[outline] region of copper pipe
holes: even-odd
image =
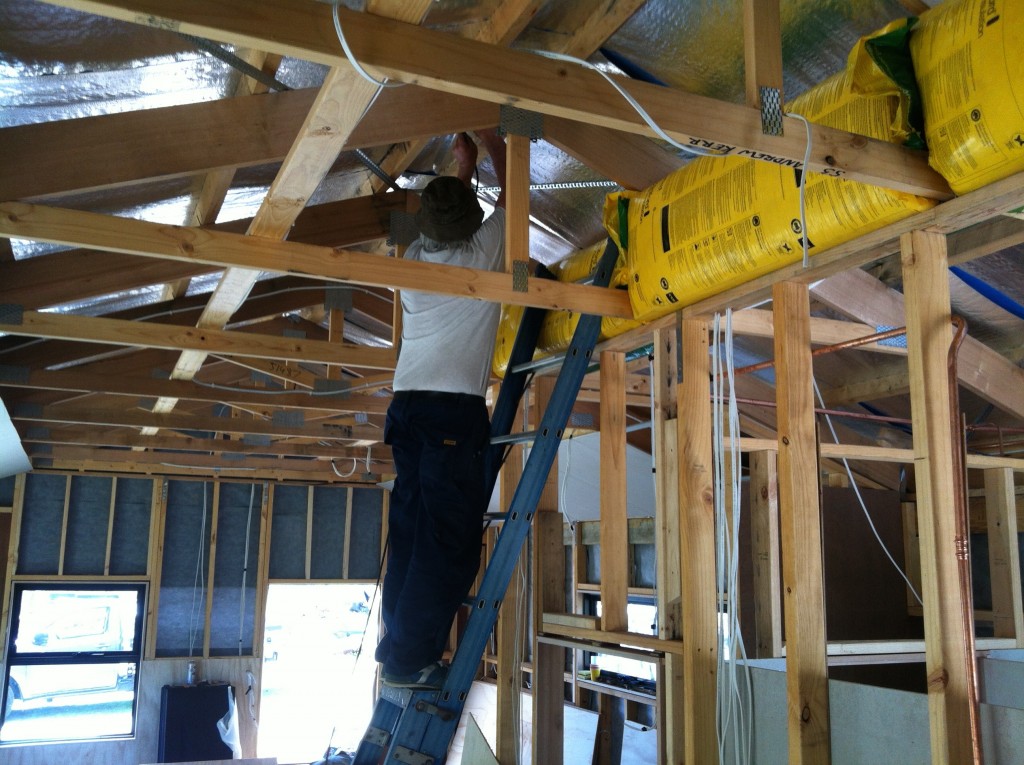
[[[950,433],[957,435],[952,447],[952,468],[954,487],[955,552],[957,559],[962,626],[964,633],[964,652],[973,760],[974,765],[983,765],[975,643],[974,611],[969,552],[969,536],[966,467],[966,428],[961,431],[957,367],[957,357],[966,332],[966,322],[962,317],[953,316],[951,320],[956,327],[956,332],[950,345],[947,358],[947,373],[950,401]]]
[[[853,348],[888,339],[906,334],[906,328],[902,327],[880,332],[814,349],[811,353],[812,357],[823,355],[845,349]],[[741,367],[734,370],[735,375],[745,374],[774,366],[774,360],[766,360],[766,361]]]
[[[1006,427],[999,425],[974,424],[974,425],[965,425],[967,432],[981,431],[988,432],[996,432],[999,436],[1001,440],[1002,433],[1024,433],[1024,428]]]

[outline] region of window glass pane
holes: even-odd
[[[140,592],[136,590],[56,589],[34,589],[26,587],[22,592],[16,627],[15,648],[19,655],[88,652],[135,651],[135,631]]]
[[[6,712],[0,734],[0,741],[5,743],[35,741],[86,739],[131,735],[133,731],[133,715],[136,663],[76,664],[11,666],[5,701]]]

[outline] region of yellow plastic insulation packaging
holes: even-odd
[[[699,158],[643,192],[623,192],[607,197],[603,222],[610,235],[627,250],[630,298],[636,319],[648,321],[802,259],[803,233],[799,210],[800,162],[784,160],[774,163],[750,158],[750,151],[731,156]],[[906,140],[906,99],[898,88],[883,75],[866,51],[866,37],[851,51],[846,69],[789,103],[788,112],[802,115],[812,122],[896,143]],[[934,201],[812,172],[805,183],[809,255],[823,250],[933,206]],[[900,20],[877,34],[906,25]]]
[[[548,311],[542,326],[535,358],[551,355],[568,347],[579,320],[579,314],[570,310]],[[519,306],[503,305],[497,335],[492,370],[497,377],[504,377],[524,309]],[[567,282],[581,282],[592,275],[604,251],[606,242],[602,241],[592,246],[576,252],[550,268],[558,281]],[[638,321],[612,317],[603,317],[598,340],[607,339],[639,325]],[[627,283],[627,274],[624,258],[620,255],[612,272],[611,287],[621,287]]]
[[[911,33],[910,44],[914,67],[923,100],[925,131],[931,166],[943,175],[958,195],[1024,170],[1024,0],[948,0],[923,14]]]

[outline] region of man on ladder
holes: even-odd
[[[403,324],[401,347],[394,382],[394,397],[387,414],[384,441],[391,446],[397,475],[390,502],[388,569],[383,583],[382,612],[385,632],[376,649],[376,659],[383,664],[383,682],[390,687],[426,690],[442,688],[448,670],[440,661],[452,621],[478,573],[484,513],[490,497],[485,458],[489,446],[490,424],[484,396],[488,385],[500,308],[498,303],[407,290],[402,292]],[[457,176],[436,177],[423,191],[417,221],[422,236],[407,249],[405,259],[496,271],[504,269],[505,214],[505,143],[494,130],[477,133],[494,165],[500,191],[493,214],[487,220],[471,186],[478,148],[465,133],[458,135],[452,149],[458,168]]]

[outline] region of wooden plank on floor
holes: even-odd
[[[967,542],[956,522],[954,465],[960,424],[951,422],[952,400],[948,382],[947,361],[952,337],[948,268],[944,235],[916,230],[901,239],[912,413],[918,524],[921,542],[922,580],[932,762],[971,762],[973,754],[969,677],[974,673],[974,656],[965,657],[965,647],[973,645],[973,631],[966,631],[963,621],[964,608],[972,608],[970,592],[964,593],[959,585],[958,547],[965,550]]]
[[[809,297],[807,286],[785,281],[772,288],[776,328],[774,344],[778,411],[778,478],[787,653],[787,677],[789,762],[795,765],[830,762],[830,723],[826,651],[822,544],[810,342]]]

